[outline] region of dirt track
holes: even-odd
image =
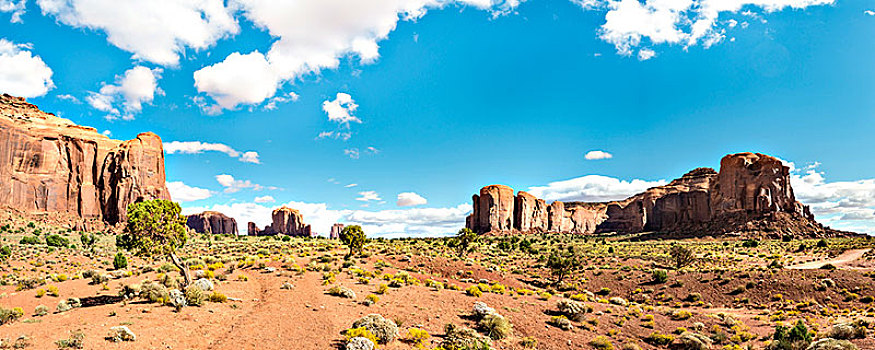
[[[863,257],[870,249],[856,249],[852,250],[849,250],[831,259],[822,260],[789,266],[786,268],[793,269],[817,269],[827,264],[831,264],[837,267],[842,267]]]

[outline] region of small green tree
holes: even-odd
[[[449,242],[449,246],[455,250],[457,255],[462,258],[474,249],[479,239],[479,235],[475,233],[471,230],[467,228],[462,228],[454,238]]]
[[[696,258],[695,254],[692,250],[681,245],[673,245],[670,249],[669,253],[675,265],[676,269],[680,269],[684,267],[688,266],[694,262]]]
[[[0,261],[8,261],[8,260],[11,256],[12,252],[11,247],[7,245],[3,245],[5,246],[0,247]]]
[[[561,255],[555,252],[551,254],[546,263],[546,267],[550,269],[552,274],[555,278],[554,285],[560,285],[564,278],[571,274],[574,270],[580,266],[580,258],[574,251]]]
[[[116,270],[127,268],[128,264],[127,258],[125,256],[122,252],[117,252],[117,253],[114,257],[113,261],[113,265]]]
[[[361,253],[363,249],[364,245],[366,241],[366,236],[360,225],[350,225],[344,227],[339,237],[342,243],[348,246],[350,250],[346,257],[351,257],[355,253]]]
[[[120,248],[131,251],[134,255],[146,257],[157,256],[166,256],[181,271],[185,284],[183,288],[191,283],[191,279],[188,268],[177,255],[177,250],[185,245],[187,238],[185,225],[186,221],[185,216],[180,215],[181,209],[179,204],[166,200],[151,200],[130,204],[127,209],[128,218],[123,235],[117,236],[116,244]]]
[[[93,248],[97,241],[97,239],[96,235],[87,233],[83,233],[80,237],[80,240],[82,244],[83,248],[89,249],[89,250],[93,249]]]

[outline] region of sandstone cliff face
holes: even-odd
[[[310,225],[304,223],[302,214],[297,210],[283,206],[272,211],[272,224],[267,226],[263,230],[259,230],[255,223],[250,222],[248,225],[248,234],[256,236],[264,236],[281,234],[295,236],[306,236],[304,237],[314,236]]]
[[[162,144],[158,136],[151,133],[140,134],[136,139],[124,142],[109,139],[92,128],[78,126],[70,121],[41,111],[34,105],[26,103],[23,99],[0,94],[0,205],[32,213],[55,213],[80,218],[86,229],[99,228],[104,221],[110,224],[124,222],[127,205],[138,200],[169,199],[165,179]]]
[[[215,234],[237,234],[237,225],[236,220],[219,212],[211,211],[206,211],[201,213],[187,216],[187,226],[196,232],[200,233]]]
[[[666,185],[652,188],[624,200],[604,203],[564,202],[555,201],[549,204],[525,192],[519,192],[515,197],[511,188],[499,185],[488,186],[481,189],[480,196],[474,195],[474,211],[467,221],[467,227],[478,233],[526,233],[553,232],[587,234],[598,233],[627,233],[656,232],[698,235],[758,233],[771,235],[796,234],[816,236],[837,234],[816,223],[807,206],[797,202],[790,184],[789,169],[776,158],[761,154],[741,153],[724,156],[719,173],[709,168],[695,169]],[[508,209],[512,214],[513,227],[509,228],[506,223]]]

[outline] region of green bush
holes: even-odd
[[[113,261],[113,265],[116,270],[124,269],[127,268],[128,264],[127,258],[125,256],[122,252],[118,252],[114,257]]]
[[[652,272],[652,274],[653,282],[658,283],[665,283],[668,279],[668,273],[666,270],[662,269],[657,269]]]
[[[31,245],[37,245],[42,244],[42,242],[40,238],[35,236],[23,236],[19,242],[19,244],[26,245],[24,244]]]
[[[46,243],[48,246],[55,247],[65,248],[69,246],[70,244],[69,240],[66,238],[56,234],[52,234],[54,235],[47,236],[46,239]]]

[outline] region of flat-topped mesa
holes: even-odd
[[[656,232],[692,236],[740,234],[778,236],[786,234],[810,236],[826,236],[843,234],[818,224],[807,207],[796,201],[790,182],[789,168],[776,158],[759,153],[739,153],[723,156],[719,173],[710,168],[697,168],[663,186],[657,186],[623,200],[603,203],[571,202],[553,202],[549,204],[521,190],[515,197],[510,187],[499,185],[486,186],[474,198],[474,212],[467,219],[466,226],[476,232],[493,234],[554,232],[579,234]],[[512,227],[507,226],[507,221],[514,223]]]
[[[267,226],[263,230],[259,230],[255,223],[250,222],[248,225],[248,235],[263,236],[276,235],[280,234],[294,236],[310,237],[314,235],[310,225],[304,223],[302,214],[297,210],[284,206],[273,210],[272,215],[272,224]]]
[[[206,211],[201,213],[189,215],[187,217],[187,226],[198,233],[217,234],[228,234],[237,235],[238,231],[237,224],[235,219],[227,216],[222,213],[213,211]]]
[[[136,201],[154,199],[171,199],[165,183],[164,156],[161,139],[153,133],[143,133],[128,141],[112,140],[91,128],[77,125],[70,121],[42,111],[23,99],[3,94],[0,98],[0,181],[0,205],[31,214],[41,215],[50,213],[76,221],[76,228],[88,230],[103,229],[104,223],[115,224],[126,221],[126,206]]]

